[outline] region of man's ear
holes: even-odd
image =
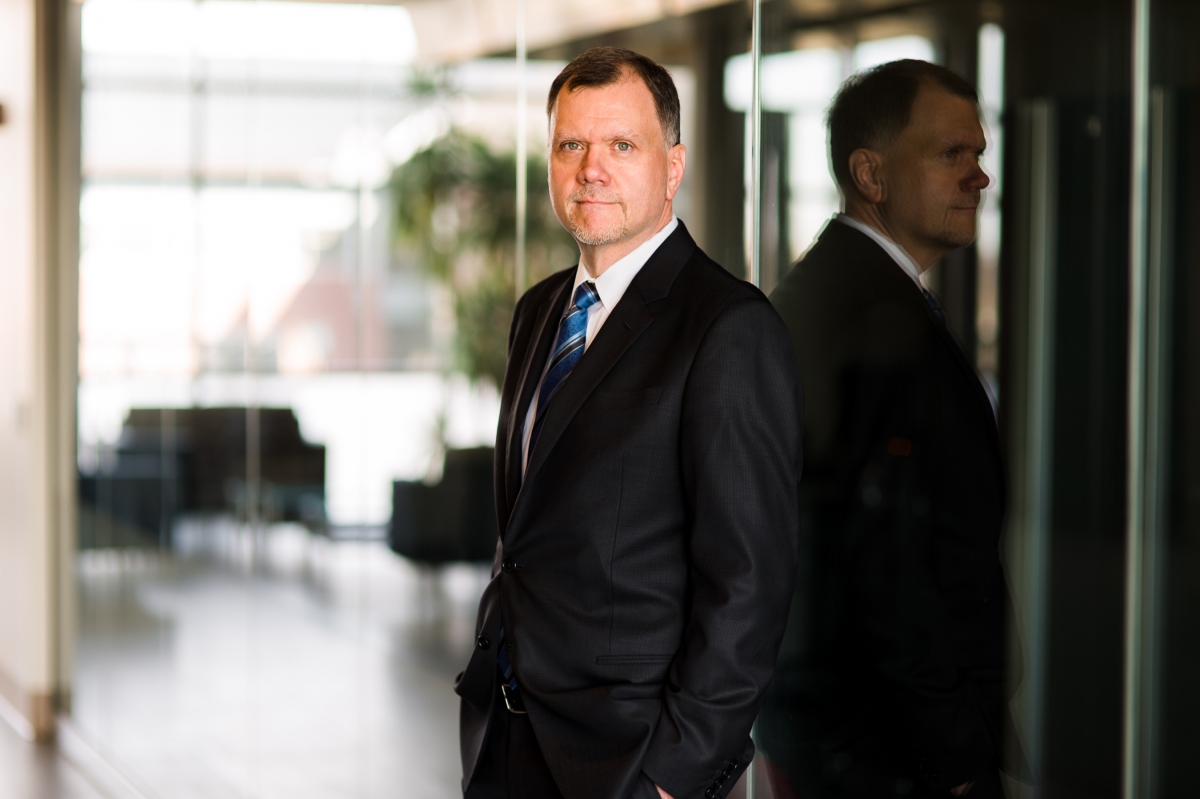
[[[687,154],[685,146],[681,144],[676,144],[668,150],[668,173],[667,200],[672,200],[678,190],[683,178],[686,167],[686,158]]]
[[[855,189],[862,198],[872,204],[878,204],[886,200],[886,183],[883,177],[883,156],[878,152],[864,148],[860,148],[851,153],[849,160],[849,173]]]

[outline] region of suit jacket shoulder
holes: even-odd
[[[916,358],[936,333],[930,311],[917,286],[872,239],[848,226],[831,220],[814,245],[781,282],[772,296],[773,304],[787,322],[801,362],[810,361],[816,364],[829,358],[872,361],[900,362]]]
[[[698,247],[693,246],[692,251],[683,264],[670,288],[671,306],[679,302],[686,314],[702,327],[712,323],[724,312],[732,306],[744,303],[761,303],[764,310],[769,310],[769,300],[758,288],[732,274],[712,259]],[[655,298],[643,295],[643,299],[650,303]],[[770,311],[771,318],[778,315]],[[663,291],[661,299],[667,296]]]

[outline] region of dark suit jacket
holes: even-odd
[[[803,797],[883,796],[907,784],[915,795],[945,796],[947,790],[970,780],[994,778],[999,756],[999,728],[1006,719],[1004,623],[1009,601],[998,552],[1006,498],[1000,449],[991,402],[976,372],[909,276],[869,236],[833,220],[771,296],[790,331],[806,389],[805,472],[801,486],[802,552],[797,594],[779,665],[759,722],[759,746]]]
[[[800,471],[801,389],[786,329],[761,292],[731,276],[700,251],[681,223],[641,269],[552,403],[522,481],[520,462],[523,423],[572,287],[575,269],[561,271],[530,289],[514,310],[496,451],[496,496],[500,535],[492,580],[482,596],[476,630],[491,646],[478,646],[455,688],[461,696],[461,739],[465,789],[476,766],[497,689],[496,644],[501,622],[529,717],[555,780],[566,799],[620,799],[647,790],[648,777],[679,798],[726,794],[753,756],[748,734],[773,669],[792,595],[798,547],[797,485]]]

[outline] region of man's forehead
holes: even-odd
[[[926,117],[951,120],[978,121],[979,111],[977,104],[970,99],[936,85],[923,84],[913,101],[912,114],[913,121]]]
[[[970,99],[936,87],[922,87],[914,101],[908,129],[924,138],[934,138],[982,144],[983,134],[978,108]]]
[[[645,138],[653,135],[651,129],[659,124],[653,98],[643,82],[635,76],[628,76],[616,83],[595,87],[581,87],[571,93],[566,89],[557,97],[548,122],[554,139],[569,137],[591,135],[606,138]]]
[[[644,137],[645,133],[639,126],[632,124],[628,114],[615,112],[611,108],[601,107],[594,107],[581,112],[564,115],[555,114],[551,118],[552,135],[556,138],[579,136],[598,136],[602,137],[639,138]]]
[[[653,107],[653,97],[645,83],[634,73],[624,68],[621,76],[614,82],[600,86],[574,86],[569,84],[560,91],[551,110],[551,117],[557,117],[564,106],[569,106],[572,113],[603,115],[605,107],[611,109],[608,113],[618,114],[623,106],[626,110],[631,105],[640,105],[647,101]]]

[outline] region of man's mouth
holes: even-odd
[[[620,204],[620,199],[617,197],[608,197],[595,195],[575,194],[568,197],[569,202],[580,205],[613,205]]]

